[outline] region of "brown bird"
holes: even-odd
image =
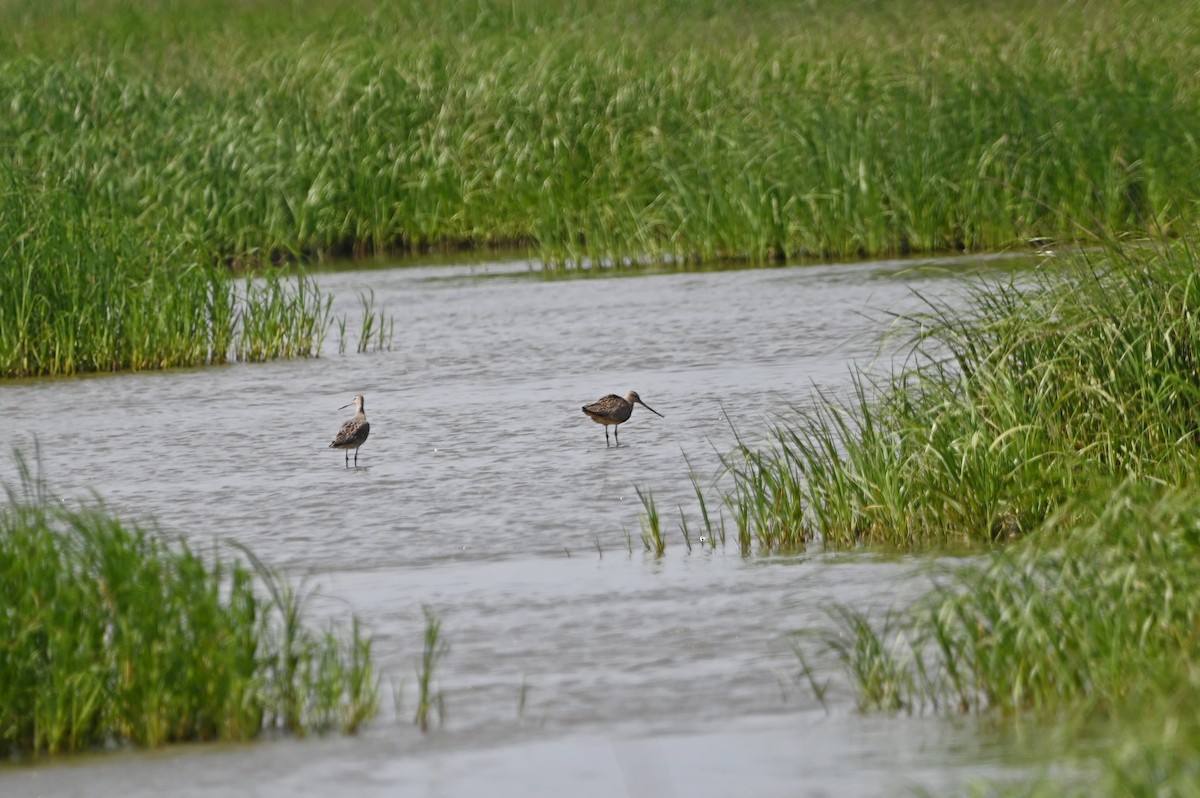
[[[366,419],[364,408],[364,396],[356,395],[351,402],[338,410],[343,409],[353,404],[357,410],[354,417],[342,424],[329,448],[342,449],[346,451],[346,467],[349,467],[349,450],[354,449],[355,454],[354,463],[356,467],[358,450],[368,438],[370,426]]]
[[[618,426],[630,418],[633,410],[634,403],[640,404],[648,410],[663,418],[662,414],[654,410],[644,403],[636,391],[631,391],[624,398],[614,394],[607,395],[593,403],[582,407],[582,411],[595,422],[605,425],[606,449],[609,445],[608,425],[614,426],[614,439],[619,447]]]

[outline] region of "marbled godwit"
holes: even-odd
[[[353,404],[357,410],[354,417],[342,424],[329,448],[342,449],[346,451],[346,467],[349,467],[349,450],[354,448],[355,454],[354,463],[356,467],[358,450],[368,437],[370,426],[366,419],[364,408],[364,398],[361,394],[353,398],[352,402],[338,409],[343,409]]]
[[[614,426],[614,439],[619,447],[618,425],[628,420],[632,414],[634,403],[639,403],[648,410],[662,417],[662,415],[644,403],[636,391],[630,391],[624,398],[614,394],[606,395],[594,403],[582,407],[582,411],[594,421],[605,426],[606,442],[606,449],[609,445],[608,425]]]

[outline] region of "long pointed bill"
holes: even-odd
[[[344,409],[349,407],[353,405],[354,403],[352,402],[348,404],[338,408],[338,410]]]
[[[662,414],[645,404],[644,402],[639,399],[636,401],[651,412],[655,413],[655,414],[665,418]]]

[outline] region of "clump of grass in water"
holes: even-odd
[[[1200,738],[1200,701],[1193,681],[1200,659],[1196,626],[1200,610],[1200,491],[1143,484],[1130,480],[1067,503],[1053,513],[1039,532],[978,564],[949,568],[931,593],[881,627],[857,609],[841,608],[834,613],[840,629],[825,638],[843,664],[864,708],[908,711],[1030,713],[1059,723],[1066,719],[1112,739],[1111,753],[1100,764],[1101,794],[1189,794],[1161,790],[1162,784],[1195,786],[1194,745]]]
[[[303,275],[294,277],[271,270],[263,275],[246,280],[244,297],[236,317],[239,323],[234,334],[234,359],[253,362],[279,358],[314,357],[318,355],[331,323],[330,309],[333,297],[324,296],[312,281]]]
[[[719,538],[722,547],[725,543],[725,532],[723,519],[719,527],[715,527],[710,516],[706,499],[698,477],[690,461],[685,453],[684,459],[688,466],[690,481],[697,499],[700,513],[705,529],[705,533],[701,538],[701,543],[707,543],[710,548],[715,550]]]
[[[417,670],[418,699],[414,722],[423,733],[428,731],[431,712],[436,709],[439,721],[444,723],[444,696],[441,691],[433,692],[433,678],[436,667],[441,658],[448,652],[448,644],[441,638],[441,622],[430,607],[422,606],[425,622],[424,646],[421,662]]]
[[[678,507],[680,515],[680,530],[685,542],[686,548],[690,554],[692,550],[692,543],[691,532],[687,522],[687,516],[681,503]]]
[[[340,727],[351,733],[375,712],[376,692],[369,642],[355,621],[349,638],[314,632],[302,623],[302,604],[275,574],[252,558],[254,571],[236,561],[201,556],[181,542],[173,543],[115,518],[102,506],[66,509],[20,461],[23,480],[20,490],[6,489],[7,503],[0,510],[0,595],[0,636],[7,642],[0,653],[0,755],[57,753],[122,742],[153,746],[182,741],[251,739],[270,727],[297,734]],[[266,601],[253,589],[256,575],[271,587]]]
[[[646,551],[651,552],[657,557],[664,557],[666,544],[662,529],[661,520],[658,509],[653,497],[653,493],[648,489],[644,491],[639,487],[635,486],[635,490],[643,506],[645,512],[641,514],[642,528],[642,540]]]
[[[270,598],[271,623],[267,627],[269,644],[262,665],[274,676],[268,702],[267,726],[281,728],[303,736],[310,728],[321,733],[337,727],[346,733],[355,733],[362,724],[374,715],[378,704],[378,683],[371,661],[371,639],[363,635],[359,619],[352,617],[350,639],[343,641],[337,636],[332,625],[320,634],[315,634],[304,622],[305,605],[312,594],[302,586],[298,589],[280,575],[267,567],[245,547],[238,546],[254,566],[255,574],[266,587]]]
[[[394,317],[386,316],[383,310],[376,311],[374,307],[374,291],[369,289],[368,293],[360,293],[359,297],[362,308],[362,320],[359,330],[357,348],[357,353],[376,352],[390,350],[394,337]],[[335,320],[338,327],[338,342],[339,354],[344,354],[347,350],[347,331],[349,320],[344,314]]]
[[[129,220],[98,217],[83,203],[78,186],[37,184],[0,165],[0,196],[5,204],[0,224],[0,326],[0,376],[27,376],[102,371],[158,369],[224,363],[230,358],[256,361],[318,354],[329,325],[329,298],[322,295],[310,278],[271,272],[248,282],[239,297],[237,281],[229,271],[147,243]]]

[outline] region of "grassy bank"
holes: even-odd
[[[1187,242],[1164,249],[1113,250],[1067,259],[1055,268],[971,287],[962,303],[929,305],[928,311],[898,322],[897,330],[911,334],[907,357],[894,374],[875,380],[859,374],[848,397],[819,397],[814,410],[798,414],[774,432],[774,446],[766,450],[744,448],[726,461],[736,478],[731,505],[742,536],[768,549],[801,547],[816,541],[831,547],[973,545],[1007,541],[1039,527],[1050,512],[1092,485],[1127,479],[1184,486],[1195,472],[1200,451],[1195,409],[1200,399],[1200,270]]]
[[[92,207],[80,185],[49,185],[0,167],[0,377],[180,367],[317,355],[332,322],[328,297],[324,297],[308,277],[266,272],[253,279],[240,278],[223,268],[149,237],[122,217],[105,218]]]
[[[1153,18],[1121,0],[1081,5],[1025,1],[994,10],[928,0],[897,10],[854,1],[832,9],[773,0],[741,5],[550,2],[448,4],[276,2],[131,4],[115,1],[0,8],[0,22],[18,34],[0,48],[0,93],[10,100],[1,126],[8,160],[36,174],[77,180],[89,210],[101,218],[132,218],[152,237],[228,259],[437,246],[529,243],[550,260],[768,258],[1003,247],[1039,236],[1076,238],[1092,229],[1139,230],[1190,215],[1198,193],[1189,173],[1200,153],[1191,132],[1200,120],[1196,36],[1189,3],[1160,3]]]
[[[994,8],[925,0],[896,10],[876,3],[802,4],[773,0],[731,5],[697,0],[673,4],[562,2],[547,0],[454,4],[259,0],[255,2],[50,0],[40,4],[0,3],[0,94],[6,101],[0,120],[0,376],[191,365],[235,356],[229,346],[267,326],[271,344],[248,343],[241,354],[268,358],[312,352],[322,334],[319,298],[310,292],[265,309],[237,306],[224,266],[435,247],[531,246],[548,263],[748,260],[1007,247],[1038,238],[1086,238],[1099,229],[1133,233],[1194,225],[1200,91],[1194,79],[1200,47],[1191,3],[1159,3],[1153,16],[1123,0],[1078,5],[1027,0]],[[78,334],[64,318],[84,318]]]
[[[1200,661],[1200,643],[1195,632],[1200,613],[1200,537],[1200,495],[1195,491],[1142,486],[1129,481],[1112,490],[1089,495],[1062,506],[1036,535],[972,566],[955,568],[935,577],[940,586],[885,630],[875,629],[857,612],[843,615],[848,634],[834,638],[835,648],[854,674],[863,708],[914,711],[1062,711],[1065,706],[1092,716],[1111,716],[1149,705],[1159,710],[1176,701],[1195,708],[1197,696],[1191,675]]]
[[[781,424],[767,450],[744,447],[727,458],[734,485],[726,499],[742,550],[784,551],[812,545],[920,550],[966,547],[985,556],[935,574],[935,587],[921,601],[879,617],[877,608],[832,608],[838,631],[823,636],[823,647],[840,661],[863,709],[1034,717],[1044,724],[1075,724],[1111,744],[1083,785],[1047,780],[1045,793],[1195,795],[1200,669],[1200,493],[1194,485],[1200,458],[1196,409],[1200,404],[1200,259],[1186,240],[1164,248],[1114,248],[1069,258],[1058,267],[973,287],[951,305],[934,304],[897,325],[911,335],[894,374],[872,381],[861,375],[846,396],[819,396],[816,407]]]
[[[1079,753],[1079,774],[1070,779],[1046,777],[1033,789],[1007,790],[1000,794],[1195,796],[1199,782],[1195,752],[1200,744],[1200,688],[1195,677],[1200,667],[1200,536],[1200,491],[1125,483],[1109,491],[1098,491],[1064,505],[1032,536],[977,565],[956,568],[938,576],[939,586],[923,599],[883,624],[865,612],[843,608],[835,611],[841,630],[824,641],[840,659],[864,710],[955,713],[981,712],[1035,719],[1064,735],[1076,734],[1090,742]]]
[[[101,506],[69,510],[28,473],[21,489],[9,489],[0,516],[0,641],[0,756],[54,753],[127,743],[151,746],[194,740],[248,740],[271,728],[298,734],[339,728],[351,733],[375,713],[377,688],[371,662],[371,644],[354,621],[348,634],[313,629],[304,619],[304,597],[247,554],[249,561],[200,553],[117,519]]]

